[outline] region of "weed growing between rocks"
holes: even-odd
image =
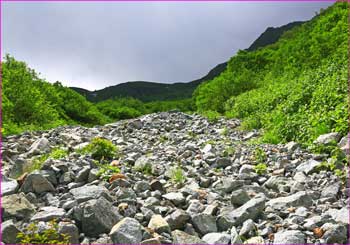
[[[109,140],[97,137],[93,139],[90,143],[81,150],[80,149],[80,153],[87,154],[85,153],[91,154],[92,158],[96,160],[102,161],[105,160],[109,160],[113,158],[118,156],[118,148],[110,141]]]
[[[70,236],[66,234],[60,234],[58,230],[59,230],[56,220],[53,220],[48,223],[48,228],[43,230],[44,231],[39,231],[39,227],[37,223],[31,223],[25,228],[24,232],[22,232],[18,233],[17,238],[18,239],[19,239],[21,244],[69,244]]]

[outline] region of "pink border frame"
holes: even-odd
[[[178,0],[0,0],[0,62],[2,59],[2,2],[337,2],[334,0],[240,0]],[[0,95],[0,218],[1,220],[2,214],[1,192],[2,174],[2,112],[2,92]],[[349,64],[348,83],[349,81],[348,87],[349,95],[348,97],[349,109],[348,113],[350,113],[350,65]],[[0,63],[0,91],[2,91],[2,73],[1,62]],[[349,196],[350,198],[350,170],[347,182]],[[2,242],[2,234],[1,229],[2,225],[2,221],[0,220],[0,242]],[[350,32],[350,7],[349,9],[348,22]],[[348,149],[347,154],[349,162],[350,160],[350,153]],[[350,239],[350,226],[349,224],[348,235],[348,239]],[[348,137],[348,145],[350,145],[350,131]],[[348,46],[348,56],[350,53],[350,49]],[[350,224],[350,211],[348,219]],[[288,245],[286,244],[274,244],[277,245]],[[301,245],[299,244],[288,244],[291,245]],[[348,44],[350,45],[350,35]],[[349,126],[350,124],[350,114],[349,116]],[[219,245],[228,245],[226,244],[216,244]],[[348,240],[348,244],[350,245],[350,240]],[[350,2],[350,0],[342,0]],[[81,245],[79,244],[71,244],[74,245]],[[105,245],[111,245],[110,243]],[[327,243],[322,245],[328,245]],[[187,245],[186,243],[182,245]],[[254,243],[250,245],[255,245]],[[349,62],[350,63],[350,55]]]

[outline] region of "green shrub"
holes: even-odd
[[[60,159],[66,157],[68,155],[68,151],[60,148],[55,148],[57,149],[53,149],[51,153],[50,152],[49,157],[53,158],[54,159]]]
[[[253,156],[256,162],[259,163],[263,163],[267,160],[267,156],[263,149],[259,148],[255,148],[254,153],[253,151]]]
[[[267,165],[264,163],[260,163],[254,166],[254,169],[257,174],[262,175],[266,173],[267,171]]]
[[[120,169],[118,167],[109,165],[110,164],[101,164],[97,163],[98,168],[99,166],[99,172],[98,170],[97,176],[102,179],[107,181],[108,180],[115,174],[120,173]]]
[[[100,138],[96,137],[98,138],[95,138],[85,147],[82,150],[83,153],[90,153],[92,157],[93,158],[100,161],[111,159],[117,156],[118,150],[118,148],[110,141],[106,139]]]
[[[184,184],[184,183],[186,179],[186,177],[181,167],[179,166],[177,166],[177,167],[171,170],[171,178],[172,182],[173,182],[177,184]]]
[[[49,222],[49,228],[40,233],[38,231],[39,229],[37,223],[32,223],[27,226],[24,230],[24,232],[20,232],[17,236],[17,237],[20,241],[21,244],[69,244],[70,238],[70,236],[66,234],[60,234],[58,231],[58,226],[57,221],[53,220]]]
[[[141,167],[138,168],[134,168],[134,170],[142,173],[145,175],[152,175],[152,165],[151,163],[147,163]]]

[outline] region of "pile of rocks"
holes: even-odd
[[[233,119],[220,119],[216,122],[211,122],[198,115],[189,115],[178,112],[167,112],[147,115],[139,118],[93,128],[75,127],[60,127],[49,131],[25,133],[3,139],[3,173],[1,185],[3,214],[2,235],[4,243],[18,243],[16,236],[31,222],[38,222],[39,231],[45,229],[51,219],[59,221],[59,231],[70,236],[70,243],[93,244],[124,243],[160,244],[189,244],[202,243],[216,244],[321,243],[347,243],[347,232],[349,224],[349,194],[347,186],[330,171],[320,171],[318,167],[322,161],[326,161],[330,156],[326,154],[311,154],[294,142],[283,145],[253,144],[254,139],[260,134],[256,131],[246,132],[236,129],[240,122]],[[98,167],[90,156],[79,154],[76,150],[88,144],[95,137],[102,137],[111,141],[120,149],[120,158],[113,161],[121,169],[121,177],[108,182],[97,177]],[[56,147],[68,149],[70,154],[58,160],[48,158],[40,169],[23,175],[23,169],[36,157],[49,152]],[[347,140],[336,133],[320,136],[317,144],[327,144],[331,139],[339,142],[340,147],[347,148]],[[256,174],[256,148],[265,153],[266,173]],[[181,166],[184,183],[176,182],[171,173]],[[138,170],[147,165],[151,168],[150,175]]]

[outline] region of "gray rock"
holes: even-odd
[[[215,217],[211,215],[203,213],[202,213],[192,216],[192,222],[196,230],[197,231],[202,235],[209,233],[216,232],[217,232],[217,228],[216,221]]]
[[[243,242],[236,229],[237,228],[233,226],[231,229],[231,236],[230,234],[231,240],[231,244],[243,244]]]
[[[250,200],[250,198],[247,192],[241,189],[239,190],[235,190],[237,191],[232,192],[231,197],[231,201],[232,205],[235,205],[240,206],[244,204]]]
[[[58,226],[58,232],[61,234],[66,234],[68,237],[69,235],[69,240],[70,244],[79,244],[79,230],[75,224],[68,222],[60,222]]]
[[[99,170],[94,168],[95,169],[92,169],[89,171],[88,180],[87,179],[88,183],[90,183],[98,179],[99,178],[98,175]]]
[[[321,227],[325,232],[322,237],[322,238],[326,244],[343,244],[347,242],[348,241],[347,234],[347,230],[346,226],[338,224],[331,224],[327,223]]]
[[[307,241],[304,239],[306,239],[305,235],[300,231],[296,230],[289,230],[285,231],[282,231],[275,233],[274,240],[274,244],[303,244]]]
[[[2,176],[1,183],[1,195],[3,196],[10,195],[16,193],[19,187],[19,186],[16,180],[5,177],[7,176]]]
[[[334,198],[334,200],[337,196],[340,190],[340,183],[334,183],[330,185],[329,185],[323,189],[321,193],[321,197],[325,197]]]
[[[288,151],[291,152],[295,150],[299,147],[299,144],[295,142],[291,141],[292,142],[288,142],[285,146]]]
[[[54,219],[59,219],[64,217],[66,213],[64,209],[50,206],[46,206],[48,207],[43,207],[38,210],[40,211],[36,213],[31,219],[31,221],[50,221]]]
[[[76,200],[80,203],[93,199],[98,199],[99,197],[103,197],[107,199],[108,200],[112,200],[111,196],[110,196],[108,191],[105,187],[92,185],[86,185],[76,188],[70,190],[70,192]]]
[[[231,193],[231,192],[240,188],[244,185],[244,181],[240,180],[235,180],[231,178],[227,177],[223,178],[222,179],[222,184],[218,186],[218,189],[224,192],[225,193]]]
[[[231,236],[227,234],[223,233],[209,233],[202,237],[202,239],[203,241],[209,244],[229,244],[231,239]]]
[[[79,183],[80,182],[86,182],[88,179],[90,171],[90,167],[86,166],[84,167],[78,172],[76,176],[75,181]]]
[[[150,187],[152,191],[156,191],[157,190],[161,192],[162,193],[166,192],[165,191],[165,190],[162,183],[158,180],[152,180],[150,184]]]
[[[136,170],[140,170],[144,169],[147,165],[150,165],[151,167],[150,159],[146,156],[142,156],[138,158],[135,162],[134,167]]]
[[[1,226],[2,242],[4,242],[6,244],[19,244],[20,242],[20,241],[17,237],[18,233],[22,232],[16,227],[16,226],[13,222],[13,220],[8,220],[4,222],[2,222]]]
[[[28,175],[25,179],[25,180],[22,186],[21,187],[21,191],[26,192],[24,193],[33,192],[40,194],[44,192],[55,192],[55,189],[53,185],[44,177],[40,171],[36,170]]]
[[[307,175],[314,173],[317,171],[318,171],[318,167],[320,164],[320,162],[312,159],[309,160],[305,162],[300,164],[296,169],[296,171],[302,172],[306,174]]]
[[[217,167],[224,168],[231,165],[231,161],[230,158],[224,157],[220,157],[222,158],[218,158],[216,161],[216,163]]]
[[[141,242],[142,240],[142,231],[141,229],[142,227],[139,222],[135,219],[131,218],[124,218],[119,222],[115,225],[113,227],[109,234],[114,244],[137,244]]]
[[[29,156],[34,155],[36,155],[47,152],[50,150],[49,142],[48,139],[44,138],[41,138],[37,140],[30,146],[28,153]]]
[[[185,225],[190,219],[190,215],[181,209],[176,209],[175,211],[165,218],[171,229],[172,230],[179,229],[183,229]]]
[[[191,235],[183,231],[177,230],[171,232],[173,239],[173,244],[205,244],[207,243],[196,236]]]
[[[100,199],[94,200],[90,200],[83,204],[83,211],[81,219],[82,231],[87,235],[92,237],[96,237],[103,233],[108,233],[115,224],[122,218],[119,214],[117,208],[112,206],[113,205],[103,197],[98,198]]]
[[[121,188],[116,192],[116,196],[118,203],[124,202],[129,203],[135,203],[136,201],[137,196],[135,192],[130,188]]]
[[[177,206],[179,206],[185,203],[185,198],[182,193],[174,192],[170,192],[172,193],[168,193],[162,196],[164,198],[167,200],[171,201],[171,202]]]
[[[169,225],[165,219],[163,219],[161,215],[153,215],[148,225],[148,229],[149,228],[155,231],[159,234],[164,233],[162,232],[169,233],[170,235],[171,230]]]
[[[313,193],[309,193],[304,191],[301,191],[286,197],[281,197],[273,199],[272,199],[266,203],[266,205],[272,207],[273,209],[280,210],[285,210],[289,207],[297,207],[301,206],[308,207],[312,205],[313,201]]]
[[[218,224],[219,231],[224,231],[231,228],[233,226],[237,226],[242,224],[245,220],[250,219],[254,220],[261,214],[265,207],[265,199],[266,199],[265,195],[260,194],[243,205],[237,209],[225,211],[218,216],[217,224]]]
[[[143,192],[149,190],[150,190],[150,184],[146,181],[138,181],[140,182],[136,182],[134,186],[134,190],[138,193]]]
[[[32,215],[34,214],[35,210],[35,206],[30,203],[22,192],[18,194],[14,194],[2,197],[2,202],[1,204],[4,211],[3,216],[5,220],[10,219],[25,220],[29,220]]]
[[[334,141],[334,142],[338,143],[341,138],[341,135],[339,133],[333,132],[335,133],[330,133],[321,135],[313,142],[316,144],[328,144]]]
[[[255,236],[257,237],[253,237],[248,239],[243,243],[246,244],[265,244],[265,242],[263,238],[264,237],[259,236]]]
[[[339,210],[337,209],[331,209],[327,210],[325,214],[328,215],[329,215],[337,222],[344,224],[349,224],[349,213],[350,211],[346,208],[348,207],[343,207],[343,208]]]
[[[247,237],[247,235],[251,233],[255,233],[255,232],[257,229],[253,221],[254,220],[249,219],[244,222],[240,231],[239,234],[241,236]]]

